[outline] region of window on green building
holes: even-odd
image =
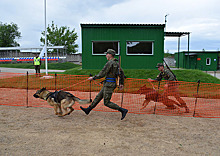
[[[127,41],[127,55],[151,55],[153,54],[153,50],[154,42],[150,41]]]
[[[109,49],[114,49],[116,51],[116,55],[118,54],[119,50],[119,41],[93,41],[92,44],[92,49],[93,51],[91,52],[95,55],[105,55],[104,53]]]
[[[211,58],[206,58],[206,65],[211,65]]]

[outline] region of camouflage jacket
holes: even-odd
[[[165,80],[176,81],[176,79],[174,75],[169,71],[171,70],[165,69],[164,68],[164,72],[160,72],[160,73],[155,80],[160,81],[164,78]]]
[[[114,59],[109,60],[105,65],[101,71],[100,70],[99,74],[94,76],[93,79],[96,80],[94,79],[99,79],[105,77],[106,77],[106,80],[104,82],[104,86],[116,87],[116,78],[118,77],[119,73],[119,67],[118,60],[116,58],[112,58]],[[121,68],[121,74],[119,75],[123,75],[123,76],[120,77],[121,81],[120,82],[123,86],[124,84],[124,77],[123,70]]]

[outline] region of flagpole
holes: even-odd
[[[44,11],[45,9],[45,65],[46,71],[46,75],[48,75],[48,71],[47,62],[47,30],[46,26],[47,28],[46,19],[46,0],[44,0],[44,4],[45,8]]]

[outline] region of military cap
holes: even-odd
[[[161,66],[164,66],[163,63],[157,63],[156,69],[157,68]]]
[[[116,53],[115,50],[111,49],[108,49],[106,53],[105,51],[105,54],[110,54],[114,56],[115,56]]]

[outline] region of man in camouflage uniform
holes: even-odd
[[[129,110],[120,107],[116,104],[110,101],[112,96],[113,92],[117,85],[116,84],[116,78],[118,77],[119,71],[119,65],[116,58],[114,58],[115,54],[115,51],[112,49],[108,49],[106,53],[106,57],[108,61],[103,68],[99,73],[100,74],[93,76],[95,77],[90,77],[87,79],[91,81],[94,80],[99,79],[105,77],[106,77],[102,88],[101,90],[88,108],[79,107],[88,115],[92,109],[96,107],[99,102],[104,98],[104,105],[112,109],[120,111],[122,113],[122,117],[121,119],[122,121],[125,117],[128,111]],[[121,81],[120,82],[120,89],[123,89],[124,81],[124,75],[122,69],[121,71],[122,73],[120,77]]]
[[[168,84],[167,82],[164,87],[165,89],[164,93],[162,94],[166,96],[171,95],[173,95],[179,103],[180,105],[180,107],[184,107],[185,108],[185,112],[187,113],[189,112],[189,108],[187,106],[185,101],[181,98],[179,94],[178,83],[174,81],[178,81],[177,80],[174,74],[169,70],[164,68],[164,67],[163,63],[158,63],[156,67],[160,72],[160,73],[157,77],[157,78],[153,80],[151,79],[147,79],[150,81],[160,81],[164,78],[166,80],[168,80]]]

